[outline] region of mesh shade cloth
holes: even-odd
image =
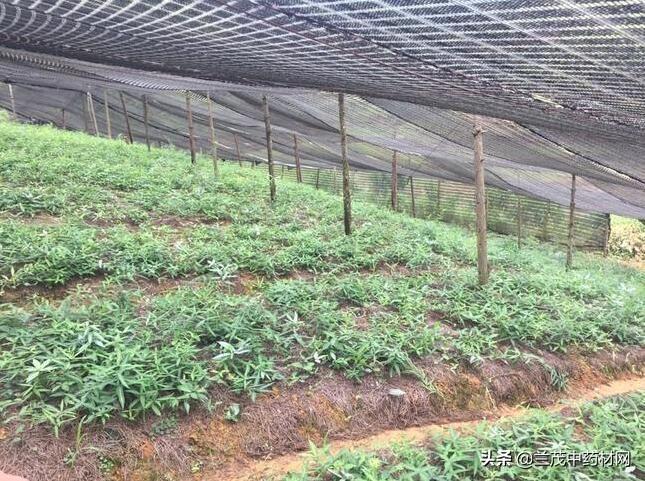
[[[116,88],[126,92],[136,137],[143,138],[141,94],[147,91],[150,101],[153,139],[185,146],[184,100],[178,89],[194,90],[199,145],[206,150],[209,137],[203,93],[210,92],[216,103],[215,111],[221,156],[235,158],[233,133],[238,134],[245,159],[265,159],[261,93],[270,93],[276,161],[293,164],[293,131],[301,135],[301,156],[305,164],[330,166],[339,163],[337,103],[335,96],[308,89],[343,91],[356,94],[348,99],[347,112],[351,164],[356,168],[389,170],[392,150],[402,152],[401,173],[472,182],[472,114],[484,115],[487,184],[567,205],[572,172],[580,177],[576,202],[580,209],[645,218],[645,38],[645,14],[641,0],[601,1],[586,0],[352,1],[188,1],[0,0],[0,78],[16,83],[16,102],[22,116],[60,123],[60,108],[67,108],[70,128],[84,128],[83,107],[86,90],[94,94],[100,130],[105,133],[101,99],[108,88],[115,132],[124,130]],[[6,89],[0,93],[2,106],[9,106]]]

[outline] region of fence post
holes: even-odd
[[[241,167],[242,166],[242,162],[241,158],[240,151],[239,141],[237,133],[233,133],[236,150],[236,154],[239,166]]]
[[[17,121],[18,119],[15,101],[15,98],[12,84],[11,83],[7,83],[8,88],[12,115],[11,113],[10,119],[14,121]]]
[[[219,172],[218,168],[217,147],[217,142],[214,122],[213,107],[209,92],[207,92],[206,95],[208,107],[209,124],[211,141],[211,151],[212,155],[214,176],[218,176]]]
[[[294,154],[296,169],[296,176],[298,184],[303,182],[301,167],[301,162],[299,153],[298,138],[296,133],[293,134],[294,144]]]
[[[65,110],[63,107],[61,110],[61,117],[62,117],[61,121],[62,125],[62,129],[65,130],[66,128],[66,121]]]
[[[416,211],[415,194],[413,181],[413,177],[411,175],[409,178],[410,182],[411,202],[412,215],[414,219],[416,216]]]
[[[104,104],[106,123],[107,135],[109,139],[112,139],[112,134],[111,121],[109,109],[108,91],[105,88],[104,93]]]
[[[566,259],[566,268],[568,269],[572,267],[573,246],[574,242],[574,226],[575,204],[576,182],[576,175],[572,173],[571,193],[569,213],[568,234],[567,252]]]
[[[397,166],[397,150],[393,151],[391,171],[391,206],[394,211],[396,211],[398,206],[398,189]]]
[[[90,118],[91,118],[95,136],[100,136],[100,134],[98,128],[97,120],[92,96],[90,92],[87,92],[87,102]]]
[[[609,253],[609,245],[611,234],[611,218],[610,214],[606,214],[605,234],[603,248],[603,254],[606,258],[607,257]]]
[[[543,225],[543,229],[542,236],[544,241],[548,241],[548,224],[550,216],[551,205],[551,201],[547,201],[547,206],[544,218]]]
[[[516,203],[517,215],[517,244],[518,248],[521,248],[522,232],[523,217],[522,206],[522,201],[520,196],[516,193],[516,199],[517,205]]]
[[[320,172],[320,168],[317,168],[316,177],[315,187],[318,191],[319,187],[319,182]]]
[[[272,152],[272,132],[271,128],[269,104],[267,96],[263,95],[262,99],[264,112],[264,118],[266,134],[267,157],[270,187],[270,197],[271,201],[274,201],[276,197],[276,189],[274,173],[274,168]]]
[[[435,210],[437,218],[441,218],[441,182],[439,179],[437,182],[437,192],[436,205]]]
[[[483,133],[479,118],[476,117],[473,133],[474,139],[475,188],[476,210],[477,238],[478,269],[479,285],[487,284],[489,275],[487,253],[487,236],[485,194],[485,179],[483,151]]]
[[[345,101],[344,94],[340,93],[338,96],[339,116],[339,123],[341,142],[341,153],[343,169],[343,195],[344,217],[344,230],[346,235],[351,235],[351,203],[350,180],[349,165],[347,153],[347,139],[345,123]]]
[[[119,92],[119,94],[123,110],[129,142],[131,144],[133,144],[133,137],[129,119],[129,117],[128,113],[124,96],[122,92]]]
[[[151,148],[149,133],[149,111],[147,95],[143,94],[143,107],[144,127],[145,139],[148,151],[150,152]]]
[[[189,144],[190,151],[191,157],[191,164],[195,165],[196,161],[196,153],[194,133],[194,128],[192,110],[190,94],[190,91],[187,90],[185,95],[186,99],[186,111],[188,128]]]

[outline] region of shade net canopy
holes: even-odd
[[[293,164],[293,133],[299,136],[303,164],[329,166],[340,164],[337,97],[328,91],[353,93],[347,100],[347,129],[350,136],[350,162],[354,168],[389,170],[393,149],[401,153],[399,172],[404,175],[427,176],[472,183],[472,116],[481,115],[485,131],[486,180],[489,185],[562,204],[568,204],[572,173],[578,174],[577,208],[645,218],[645,10],[641,0],[375,1],[128,1],[0,0],[0,79],[14,83],[16,109],[22,117],[61,123],[61,109],[67,109],[67,127],[87,128],[86,92],[92,93],[100,131],[105,134],[105,91],[115,133],[126,131],[118,91],[124,92],[136,138],[143,139],[142,94],[149,98],[152,141],[186,145],[185,99],[179,89],[192,91],[199,146],[209,148],[206,92],[214,101],[219,155],[235,159],[237,139],[241,157],[262,161],[266,158],[261,96],[269,94],[277,162]],[[1,90],[0,103],[9,109],[8,89]]]

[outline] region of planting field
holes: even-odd
[[[235,466],[339,438],[356,439],[387,429],[437,422],[478,419],[504,405],[546,405],[572,388],[588,388],[618,377],[641,375],[645,356],[645,272],[597,255],[576,253],[573,270],[565,270],[563,250],[528,239],[520,250],[514,238],[490,236],[491,283],[478,287],[474,233],[433,220],[420,220],[357,201],[353,207],[355,232],[344,236],[341,198],[279,177],[277,200],[270,204],[266,169],[223,162],[217,179],[206,155],[192,168],[186,153],[170,149],[155,149],[5,121],[0,123],[0,417],[0,470],[39,480],[84,479],[220,479],[218,472],[235,472]],[[584,407],[579,413],[538,414],[518,424],[480,430],[465,437],[452,436],[422,447],[409,445],[378,453],[342,453],[289,480],[627,479],[640,471],[604,468],[577,473],[567,470],[534,470],[518,479],[517,468],[492,472],[473,463],[473,450],[557,446],[571,450],[631,449],[638,470],[643,471],[643,394],[637,394]]]

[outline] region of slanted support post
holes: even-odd
[[[206,95],[208,107],[209,123],[211,142],[211,150],[213,163],[213,167],[214,175],[218,176],[219,173],[217,153],[217,142],[215,128],[212,100],[208,91]]]
[[[236,150],[236,154],[239,166],[241,167],[242,165],[242,161],[240,151],[239,139],[237,133],[235,133],[233,134],[234,138],[234,141]]]
[[[412,176],[409,177],[410,184],[411,204],[411,209],[413,218],[416,218],[416,211],[415,194],[414,185]]]
[[[483,151],[483,131],[481,125],[480,120],[476,118],[473,132],[474,140],[475,192],[476,223],[477,237],[477,258],[479,285],[487,284],[489,276],[487,253],[487,235],[485,193],[485,179]]]
[[[301,167],[301,162],[300,158],[298,142],[298,138],[296,133],[293,134],[294,144],[294,155],[296,170],[296,176],[298,184],[303,182]]]
[[[341,142],[341,152],[343,171],[343,195],[344,217],[344,230],[346,235],[351,235],[351,203],[350,180],[350,172],[347,151],[347,139],[345,121],[345,101],[344,94],[340,93],[338,96],[339,112],[339,122]]]
[[[93,98],[90,92],[87,92],[87,102],[89,114],[92,121],[95,136],[100,136],[100,134],[98,128],[97,120],[95,111],[94,107]]]
[[[13,87],[11,83],[7,83],[8,88],[12,114],[11,116],[11,120],[16,121],[18,120],[14,92]]]
[[[145,139],[148,151],[152,150],[151,149],[150,139],[149,132],[149,111],[148,100],[147,95],[143,94],[143,109],[144,125]]]
[[[107,89],[105,90],[104,91],[104,102],[105,116],[107,133],[107,137],[112,140],[112,132],[111,123],[109,102]]]
[[[125,121],[127,133],[129,143],[133,145],[133,136],[129,119],[129,115],[128,113],[124,95],[123,96],[123,92],[119,92],[120,100],[122,105],[123,113]]]
[[[566,259],[566,268],[568,269],[572,267],[573,254],[574,234],[574,227],[575,205],[576,181],[576,175],[572,174],[571,192],[569,213],[568,234],[567,250]]]
[[[395,150],[392,155],[391,176],[391,206],[394,211],[396,211],[398,207],[398,186],[397,163],[397,151]]]
[[[194,133],[194,129],[190,91],[186,91],[185,100],[186,98],[186,111],[188,128],[189,144],[190,151],[191,157],[191,164],[195,165],[196,161],[196,153]]]
[[[267,157],[270,188],[270,197],[271,201],[275,201],[276,195],[276,188],[274,172],[274,167],[272,151],[272,132],[270,118],[270,112],[268,99],[266,95],[263,95],[262,99],[264,112],[264,118],[266,134]]]

